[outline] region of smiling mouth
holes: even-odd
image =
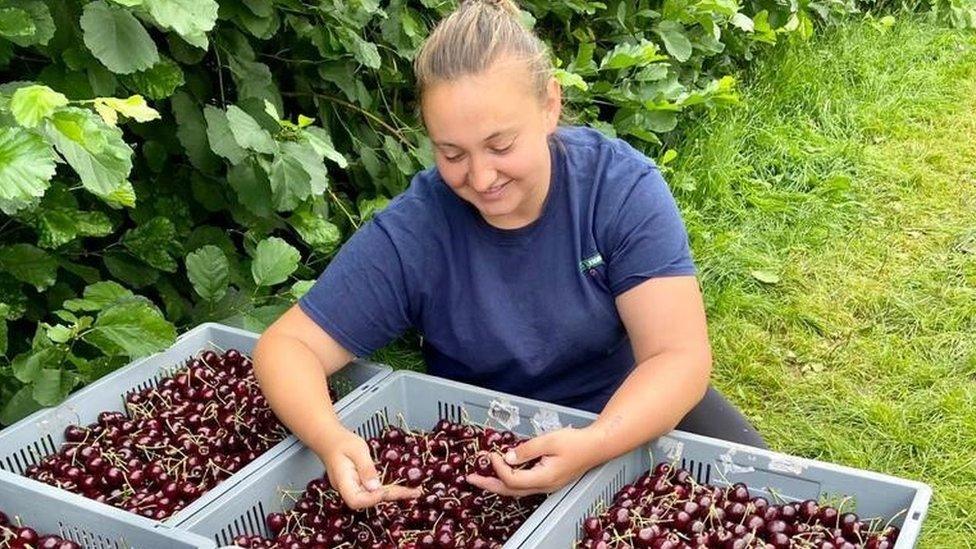
[[[502,184],[492,187],[487,191],[479,192],[480,195],[487,197],[493,197],[499,195],[512,181],[512,179]]]

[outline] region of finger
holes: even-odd
[[[347,461],[338,467],[335,476],[335,485],[346,505],[353,509],[362,509],[374,506],[382,500],[383,495],[382,491],[369,492],[359,483],[359,475],[351,461]]]
[[[382,501],[393,501],[419,498],[422,494],[422,490],[419,488],[414,488],[398,485],[385,485],[381,491],[382,495]]]
[[[380,489],[381,484],[377,470],[368,450],[365,446],[362,448],[357,448],[348,454],[354,465],[358,475],[358,479],[363,488],[369,491],[374,491]]]
[[[499,479],[494,477],[488,477],[475,474],[471,474],[466,477],[467,482],[481,489],[501,495],[516,497],[520,497],[542,492],[535,490],[520,490],[512,489],[507,486]]]
[[[505,456],[505,461],[510,465],[518,465],[532,460],[552,452],[551,451],[551,444],[554,433],[548,433],[525,441],[507,452]]]
[[[518,490],[526,490],[531,489],[539,491],[543,491],[549,484],[549,471],[541,464],[526,470],[516,470],[507,465],[503,459],[497,454],[492,454],[490,457],[497,476],[508,488]]]

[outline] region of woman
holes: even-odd
[[[739,413],[708,386],[711,364],[704,311],[684,228],[670,193],[654,163],[625,143],[585,128],[560,128],[561,92],[543,42],[519,23],[517,9],[510,0],[465,2],[433,31],[415,61],[424,123],[435,150],[436,166],[417,174],[410,187],[349,240],[308,293],[262,335],[254,352],[256,373],[271,406],[284,423],[321,457],[330,479],[350,507],[362,508],[387,500],[419,496],[419,492],[399,486],[381,487],[365,442],[338,422],[322,380],[356,356],[367,356],[412,326],[424,335],[423,350],[429,373],[495,389],[598,412],[600,417],[586,429],[561,429],[524,442],[506,457],[493,456],[497,479],[471,475],[469,483],[500,494],[515,495],[554,491],[594,467],[676,427],[758,446],[763,441]],[[539,464],[526,471],[510,467],[540,457]]]

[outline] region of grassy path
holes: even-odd
[[[922,480],[936,490],[920,548],[976,547],[976,35],[942,29],[907,19],[888,29],[858,21],[807,43],[783,46],[760,65],[743,87],[742,105],[694,125],[668,175],[690,229],[694,254],[701,270],[716,365],[714,382],[754,420],[775,450]],[[419,367],[415,350],[399,345],[383,350],[378,358],[400,367]]]
[[[976,547],[976,37],[905,20],[886,32],[861,22],[825,35],[809,45],[785,47],[747,83],[743,107],[693,134],[672,174],[672,183],[692,190],[680,192],[679,201],[688,208],[697,260],[702,267],[715,356],[717,385],[743,408],[777,450],[922,480],[936,490],[920,547]]]

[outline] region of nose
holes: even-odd
[[[480,192],[485,192],[493,185],[497,178],[497,172],[490,163],[486,159],[476,158],[473,154],[469,165],[468,178],[468,185]]]

